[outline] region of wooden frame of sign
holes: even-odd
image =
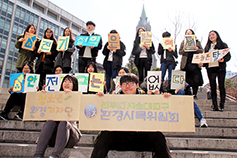
[[[111,33],[109,34],[108,35],[108,42],[109,46],[113,49],[120,49],[120,39],[119,34],[115,33]]]

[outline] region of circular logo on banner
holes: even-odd
[[[94,118],[97,114],[97,110],[95,106],[93,105],[89,105],[85,107],[84,112],[85,116],[89,118]]]

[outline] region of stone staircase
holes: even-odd
[[[211,100],[206,100],[206,93],[200,93],[199,91],[198,96],[199,100],[195,100],[207,121],[209,128],[199,128],[199,122],[196,118],[196,133],[164,133],[168,142],[171,152],[173,158],[237,158],[237,103],[227,102],[225,108],[225,112],[211,112]],[[0,157],[32,157],[34,153],[36,146],[35,142],[40,133],[41,129],[45,122],[27,122],[10,120],[12,121],[0,121]],[[84,134],[77,146],[72,149],[65,149],[61,157],[65,157],[86,158],[90,157],[93,147],[93,143],[99,131],[80,131]],[[125,158],[129,157],[138,158],[148,158],[152,157],[151,152],[135,152],[131,151],[127,152],[110,151],[108,155],[109,158]],[[6,89],[0,89],[1,96],[0,97],[0,111],[5,105],[5,103],[9,96]],[[52,152],[53,148],[47,148],[45,155],[47,158]],[[10,115],[14,116],[14,113]]]

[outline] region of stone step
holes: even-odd
[[[237,113],[231,112],[203,112],[203,114],[205,118],[207,121],[208,127],[222,127],[237,128],[237,117],[236,119]],[[1,129],[11,129],[18,130],[35,131],[40,131],[42,128],[45,122],[29,121],[4,121],[0,120],[0,125]],[[198,119],[196,117],[195,122],[196,127],[199,127],[200,123]]]
[[[163,134],[167,137],[176,137],[195,138],[220,138],[237,139],[237,128],[196,128],[196,132],[188,132],[184,133],[172,132],[164,132]],[[39,131],[25,131],[5,130],[0,130],[0,135],[3,137],[0,137],[0,142],[25,143],[34,144],[38,137],[40,133]],[[98,133],[98,131],[93,131],[86,133],[88,131],[82,131],[83,136],[82,137],[79,144],[82,145],[91,145],[95,139]]]
[[[230,152],[212,151],[192,150],[171,150],[171,156],[175,158],[194,158],[192,157],[199,158],[236,158],[237,156],[237,152]],[[35,151],[36,145],[34,144],[25,144],[5,143],[0,143],[0,153],[1,157],[32,157]],[[66,157],[77,158],[89,158],[94,148],[90,147],[76,147],[71,149],[67,148],[62,153],[61,157],[66,158]],[[153,153],[149,152],[143,152],[125,151],[127,152],[120,151],[116,151],[112,150],[114,151],[109,151],[108,156],[110,158],[123,158],[127,157],[132,158],[151,158]],[[50,156],[54,148],[48,147],[45,153],[46,157]]]
[[[224,113],[225,111],[232,112],[237,112],[237,106],[235,105],[225,105],[224,109]],[[206,106],[208,105],[200,105],[199,103],[198,107],[202,110],[200,111],[212,111],[212,109],[213,109],[211,105]]]
[[[211,150],[232,151],[236,151],[237,141],[237,139],[229,138],[224,138],[226,139],[220,138],[200,138],[180,137],[175,136],[174,138],[175,134],[171,135],[167,134],[166,139],[171,150],[172,149],[188,149],[193,150],[191,149],[200,150]],[[39,135],[39,132],[29,132],[17,131],[19,132],[13,131],[15,132],[7,131],[0,131],[1,136],[2,134],[1,142],[7,142],[24,143],[28,143],[33,144]],[[88,146],[92,147],[93,144],[97,136],[98,135],[90,134],[83,134],[82,138],[78,144],[78,146]]]

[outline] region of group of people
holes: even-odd
[[[173,50],[172,48],[164,49],[161,43],[159,44],[158,53],[161,57],[162,84],[159,90],[153,92],[146,89],[144,79],[151,67],[152,63],[152,56],[155,52],[154,44],[150,47],[140,44],[140,33],[146,31],[144,28],[139,28],[136,33],[132,53],[135,57],[134,62],[138,69],[139,77],[130,73],[127,68],[122,67],[122,59],[126,54],[126,48],[124,43],[120,41],[120,49],[114,49],[109,46],[108,42],[105,44],[102,52],[105,57],[103,65],[106,73],[106,90],[102,93],[97,93],[97,96],[103,97],[104,93],[119,94],[152,94],[156,95],[161,94],[165,97],[169,97],[171,94],[178,95],[194,95],[194,98],[197,99],[197,94],[198,86],[202,86],[203,82],[201,71],[202,66],[206,67],[210,82],[212,103],[214,107],[213,110],[218,111],[216,88],[216,77],[218,77],[219,86],[221,98],[220,103],[220,110],[224,111],[225,95],[225,89],[224,85],[226,68],[226,64],[230,59],[230,52],[216,63],[206,64],[201,63],[197,64],[192,64],[192,59],[194,54],[212,51],[218,49],[229,48],[221,39],[217,31],[210,31],[207,43],[203,51],[200,41],[196,39],[196,46],[194,46],[194,51],[186,52],[186,47],[183,40],[179,49],[179,53],[182,57],[180,67],[181,71],[186,71],[186,85],[185,89],[170,90],[171,73],[175,68],[177,63],[176,60],[178,58],[177,47]],[[50,52],[46,53],[42,52],[39,48],[40,40],[37,41],[32,51],[21,48],[25,32],[36,34],[36,27],[31,23],[26,29],[23,35],[20,35],[15,46],[19,49],[18,58],[16,67],[19,72],[28,73],[33,73],[34,71],[41,76],[38,89],[44,92],[46,74],[54,74],[69,73],[71,70],[72,53],[78,48],[79,50],[78,69],[80,73],[89,73],[97,72],[96,59],[99,50],[102,49],[102,37],[97,47],[79,46],[74,46],[74,39],[70,28],[65,28],[63,36],[70,36],[70,41],[67,50],[56,51],[57,41],[54,36],[53,30],[49,28],[45,30],[44,38],[49,39],[54,41]],[[164,136],[161,132],[122,132],[102,131],[98,136],[95,142],[95,146],[91,157],[106,157],[109,150],[132,150],[139,151],[150,150],[155,152],[154,157],[171,157],[167,143]],[[72,147],[80,141],[81,134],[75,122],[63,121],[47,121],[41,131],[38,141],[34,157],[43,157],[47,146],[55,146],[51,157],[59,157],[65,147]],[[22,120],[25,102],[26,93],[12,93],[6,104],[5,109],[1,112],[0,117],[3,120],[8,120],[8,114],[13,106],[17,104],[21,106],[20,112],[16,116],[17,119]],[[75,76],[67,75],[63,79],[60,90],[66,93],[72,91],[78,91],[78,82]],[[200,123],[200,127],[207,127],[208,125],[196,103],[194,101],[194,112]],[[84,36],[99,35],[94,33],[95,27],[95,23],[91,21],[86,22],[87,29],[87,33],[80,35]],[[116,76],[120,76],[120,90],[115,93],[115,84],[113,80]],[[193,30],[189,29],[184,33],[187,35],[195,35]],[[164,84],[165,75],[168,69],[168,84]],[[170,32],[165,32],[161,35],[166,38],[171,36]],[[38,58],[34,70],[34,64],[36,57]],[[119,33],[115,30],[111,30],[110,33]],[[89,95],[94,92],[88,92]]]

